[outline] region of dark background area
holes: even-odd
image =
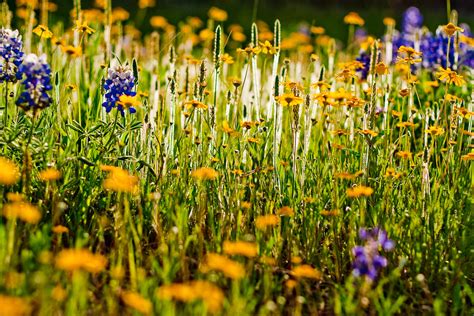
[[[328,34],[343,39],[347,34],[347,28],[342,21],[343,17],[350,11],[357,11],[366,21],[365,28],[372,34],[378,36],[382,34],[384,30],[382,19],[387,16],[394,17],[399,25],[403,11],[410,6],[418,6],[424,16],[424,24],[434,31],[438,25],[447,23],[446,0],[295,0],[156,0],[156,8],[148,9],[145,20],[134,20],[134,14],[138,9],[138,0],[113,0],[113,6],[121,6],[131,12],[131,21],[144,32],[150,31],[148,18],[154,15],[163,15],[172,23],[176,23],[188,16],[198,16],[205,19],[209,7],[214,6],[227,10],[229,14],[228,24],[233,23],[240,23],[249,30],[254,15],[255,5],[257,1],[256,14],[258,19],[271,23],[278,17],[284,27],[293,26],[302,21],[325,27]],[[474,0],[451,0],[451,8],[459,11],[459,22],[469,23],[474,28]],[[54,14],[55,18],[70,24],[69,13],[73,6],[73,0],[51,0],[59,5],[59,10]],[[82,8],[91,8],[94,2],[93,0],[82,0]],[[10,5],[14,5],[14,0],[6,0]]]

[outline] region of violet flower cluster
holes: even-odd
[[[0,83],[7,82],[15,82],[22,76],[18,72],[18,68],[22,62],[24,53],[22,51],[22,47],[23,45],[21,36],[17,30],[14,31],[10,29],[6,28],[1,28],[0,31]]]
[[[24,59],[18,70],[19,78],[23,77],[24,78],[22,82],[23,90],[16,102],[18,106],[22,107],[25,111],[42,109],[47,107],[51,104],[52,100],[48,93],[52,89],[51,82],[51,69],[46,60],[46,56],[44,55],[38,57],[36,54],[28,54]]]
[[[371,280],[375,280],[377,277],[380,270],[387,266],[388,262],[386,258],[380,254],[380,250],[390,251],[394,248],[395,244],[392,240],[388,238],[386,231],[385,231],[377,227],[372,229],[361,229],[359,232],[359,236],[366,244],[355,246],[352,251],[354,257],[352,274],[357,277],[366,276]]]
[[[450,68],[455,64],[459,66],[465,66],[470,68],[474,68],[474,49],[466,43],[460,40],[457,49],[455,45],[456,40],[447,36],[442,30],[441,26],[433,33],[423,27],[423,16],[418,8],[414,7],[410,7],[404,13],[402,19],[401,32],[395,31],[392,38],[393,46],[393,55],[392,62],[396,61],[397,52],[399,47],[404,46],[412,47],[422,52],[422,60],[421,67],[426,69],[435,70],[439,67],[446,68],[448,59]],[[365,66],[364,68],[359,70],[362,79],[366,79],[369,68],[370,51],[361,49],[357,60],[361,61]],[[459,26],[464,29],[463,37],[472,38],[473,36],[468,25],[462,24]],[[449,45],[449,57],[448,54],[448,43]]]
[[[137,95],[135,91],[133,91],[135,84],[135,78],[131,69],[127,66],[119,66],[108,69],[108,76],[105,81],[104,88],[106,92],[104,98],[103,107],[105,107],[107,113],[111,111],[115,106],[119,112],[120,111],[121,115],[124,116],[124,108],[119,102],[121,95],[133,96]],[[128,107],[130,113],[135,113],[136,109],[133,107]]]

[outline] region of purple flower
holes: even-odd
[[[133,91],[135,84],[135,79],[132,70],[127,66],[118,66],[109,69],[107,78],[104,85],[104,89],[106,90],[105,99],[103,105],[106,109],[107,113],[111,111],[115,106],[119,110],[122,116],[124,115],[124,110],[123,106],[117,103],[122,95],[133,96],[137,95],[135,91]],[[135,113],[136,109],[132,107],[129,108],[130,113]]]
[[[35,54],[29,54],[24,58],[23,63],[19,66],[18,73],[25,78],[22,81],[23,90],[16,102],[17,105],[21,107],[26,111],[33,109],[36,110],[46,108],[51,104],[52,100],[47,92],[52,89],[50,76],[51,74],[51,70],[49,64],[47,63],[45,54],[39,57]]]
[[[22,75],[18,73],[18,68],[22,62],[24,53],[22,51],[22,41],[21,36],[17,30],[13,31],[10,29],[5,28],[1,28],[0,31],[0,83],[4,82],[16,82]]]
[[[388,265],[388,260],[379,253],[380,250],[391,251],[395,246],[394,242],[388,238],[386,231],[385,231],[377,227],[372,229],[361,228],[359,232],[359,236],[361,240],[365,241],[364,245],[355,246],[352,251],[354,257],[352,274],[357,277],[366,276],[371,280],[375,280],[380,270]]]
[[[419,29],[420,29],[423,24],[423,17],[419,9],[415,7],[409,7],[404,13],[402,19],[402,30],[403,32],[411,34],[415,32]]]

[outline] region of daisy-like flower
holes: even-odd
[[[76,22],[76,26],[74,29],[79,31],[82,33],[86,33],[90,35],[91,34],[95,33],[95,30],[88,26],[87,22],[85,21],[81,23],[78,19]]]
[[[119,111],[123,113],[124,110],[128,109],[130,113],[135,113],[136,111],[136,107],[140,105],[140,103],[137,99],[137,96],[131,96],[127,95],[123,94],[125,95],[120,96],[119,101],[117,101],[117,107]]]
[[[33,109],[35,110],[39,109],[43,109],[51,105],[52,99],[47,93],[52,89],[51,82],[51,70],[49,65],[46,60],[46,55],[38,56],[34,54],[28,54],[19,68],[19,74],[25,77],[22,82],[23,91],[15,103],[26,111]]]
[[[282,95],[277,97],[277,101],[283,106],[293,106],[301,104],[304,102],[304,99],[300,97],[298,97],[293,94],[289,93],[286,93]]]
[[[104,85],[104,89],[106,92],[104,98],[103,107],[105,107],[107,113],[116,107],[120,112],[123,116],[125,107],[119,102],[130,101],[130,99],[125,96],[133,97],[137,94],[133,90],[135,86],[135,79],[132,70],[127,66],[117,66],[109,69],[107,78]],[[135,113],[134,107],[128,107],[130,113]],[[122,98],[122,101],[119,99]]]
[[[450,22],[446,25],[443,26],[443,30],[448,36],[452,36],[457,32],[463,32],[465,31],[461,28],[457,26]]]
[[[23,45],[21,37],[19,34],[18,30],[13,31],[13,30],[5,28],[1,28],[0,31],[0,83],[4,82],[15,82],[21,78],[21,74],[18,72],[18,68],[22,62],[24,53],[22,51],[22,47]]]
[[[40,37],[41,38],[43,38],[47,39],[52,37],[53,35],[53,34],[46,25],[38,25],[33,29],[33,33]]]
[[[465,81],[462,76],[459,75],[454,71],[449,68],[444,69],[443,67],[439,67],[438,71],[436,74],[439,80],[447,82],[449,84],[453,84],[457,86],[462,86],[465,82]]]

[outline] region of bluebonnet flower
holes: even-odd
[[[120,104],[120,97],[124,95],[127,96],[135,96],[137,92],[133,91],[135,84],[135,79],[132,70],[127,66],[118,66],[109,69],[107,78],[104,85],[104,89],[106,90],[105,99],[103,105],[106,109],[107,113],[111,111],[115,107],[119,110],[123,117],[124,114],[124,108],[122,104]],[[136,109],[132,106],[128,107],[130,113],[135,113]]]
[[[375,280],[380,269],[387,266],[388,262],[386,258],[379,254],[379,250],[390,251],[396,246],[393,241],[388,238],[386,231],[376,227],[370,230],[362,229],[359,232],[359,236],[366,244],[361,246],[362,245],[355,246],[352,250],[354,256],[353,267],[353,275],[357,277],[366,276],[371,280]]]
[[[34,110],[45,108],[51,104],[52,100],[47,92],[52,89],[51,82],[51,70],[49,64],[47,63],[45,54],[39,57],[35,54],[28,54],[24,59],[18,70],[20,76],[24,76],[22,83],[24,89],[15,103],[26,111],[33,109]]]
[[[419,9],[415,7],[409,7],[404,13],[402,19],[402,31],[405,33],[412,34],[419,30],[423,24],[423,17]]]
[[[18,30],[13,31],[10,29],[5,28],[1,28],[0,31],[0,83],[4,82],[15,82],[20,78],[21,74],[18,73],[18,68],[22,62],[23,57],[22,46],[23,45],[21,37],[19,34]]]
[[[359,72],[361,76],[361,79],[365,79],[367,78],[370,67],[370,60],[371,54],[370,56],[370,51],[365,50],[361,50],[358,57],[357,56],[356,60],[362,63],[364,67],[357,70],[357,72]]]

